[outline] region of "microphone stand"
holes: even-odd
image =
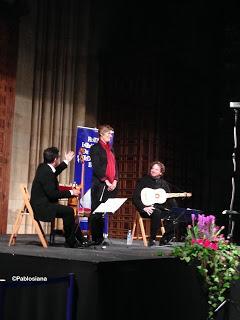
[[[233,169],[233,173],[231,181],[232,181],[232,190],[230,206],[230,211],[233,211],[233,207],[235,198],[235,178],[237,169],[236,162],[237,141],[237,127],[238,115],[238,111],[235,107],[234,109],[234,133],[234,149],[232,155]],[[229,214],[228,221],[228,231],[227,238],[231,243],[233,238],[233,234],[235,223],[235,222],[233,219],[232,214]]]

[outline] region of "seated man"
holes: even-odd
[[[163,189],[168,193],[170,192],[170,188],[168,184],[162,177],[165,171],[165,167],[164,164],[158,161],[156,161],[151,164],[150,169],[150,173],[141,178],[137,183],[136,187],[133,194],[133,202],[142,217],[151,219],[150,236],[148,244],[150,246],[156,245],[155,241],[157,233],[160,227],[161,219],[165,219],[164,223],[165,229],[165,233],[160,240],[159,245],[163,245],[168,243],[171,239],[173,235],[173,230],[172,221],[166,219],[170,214],[171,213],[170,208],[178,206],[174,199],[167,199],[164,204],[158,204],[156,198],[156,203],[148,206],[144,205],[141,199],[141,192],[143,188],[159,189],[159,188]]]
[[[39,164],[32,185],[30,202],[33,209],[36,220],[47,222],[53,221],[56,218],[63,218],[64,233],[67,247],[74,248],[87,246],[88,242],[83,236],[77,224],[75,224],[74,211],[72,207],[61,205],[58,202],[59,199],[68,198],[79,195],[80,191],[76,189],[70,190],[60,191],[57,177],[63,170],[67,168],[68,164],[74,157],[74,152],[72,151],[65,154],[66,160],[60,163],[59,150],[55,147],[46,148],[43,153],[44,163]]]

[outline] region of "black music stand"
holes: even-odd
[[[125,202],[128,198],[109,198],[106,202],[102,202],[94,211],[92,214],[94,214],[98,212],[103,213],[103,216],[105,216],[108,214],[114,214]],[[104,241],[105,243],[108,238],[108,217],[106,225],[104,225]]]
[[[170,218],[167,220],[171,220],[173,224],[173,237],[171,240],[171,242],[176,242],[177,237],[176,236],[178,227],[177,229],[177,227],[180,223],[184,223],[187,225],[192,223],[191,216],[191,214],[193,214],[197,215],[203,213],[201,210],[187,208],[174,207],[171,211],[173,216],[176,216],[172,218],[168,217]]]
[[[232,242],[233,234],[235,223],[235,222],[232,215],[237,213],[238,215],[239,213],[235,211],[233,211],[234,202],[235,198],[235,178],[237,170],[236,156],[237,150],[237,129],[238,115],[238,111],[240,108],[240,102],[230,102],[230,108],[233,108],[234,112],[234,125],[233,132],[234,144],[232,156],[233,167],[232,182],[232,191],[230,205],[230,209],[228,210],[224,210],[223,213],[228,214],[228,232],[227,239],[231,242]]]
[[[184,220],[183,222],[183,219],[185,215],[186,209],[184,208],[178,208],[181,209],[180,213],[174,218],[172,218],[173,228],[173,236],[171,240],[169,241],[172,242],[176,242],[177,238],[176,233],[177,235],[177,230],[179,230],[179,225],[180,223],[184,223],[186,221]]]
[[[228,215],[228,226],[227,241],[228,239],[230,243],[231,242],[233,241],[233,236],[235,225],[234,217],[240,216],[240,212],[235,211],[231,210],[225,210],[221,213],[224,215]]]

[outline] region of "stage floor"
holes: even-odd
[[[19,235],[17,238],[16,245],[8,247],[9,236],[0,236],[0,253],[14,254],[21,255],[44,257],[62,259],[78,260],[88,262],[93,262],[116,261],[146,259],[160,259],[159,252],[160,252],[165,256],[170,256],[173,246],[181,243],[173,243],[170,245],[151,247],[144,247],[142,240],[134,240],[132,245],[128,246],[125,239],[124,240],[116,239],[109,239],[108,242],[110,245],[105,247],[99,246],[92,246],[88,248],[81,248],[73,249],[64,247],[64,238],[60,236],[56,236],[55,241],[55,245],[47,248],[43,248],[38,240],[37,236],[31,235],[28,236],[24,235]]]
[[[124,319],[143,320],[154,318],[173,320],[183,319],[188,320],[207,320],[207,295],[202,285],[202,281],[196,269],[188,265],[171,255],[173,247],[183,243],[172,243],[171,245],[151,247],[144,247],[142,240],[134,240],[132,246],[127,246],[126,240],[110,239],[110,245],[106,247],[94,246],[87,248],[70,249],[64,247],[64,237],[56,236],[56,245],[43,248],[40,244],[36,235],[19,235],[15,246],[8,246],[9,236],[3,234],[0,238],[0,279],[4,279],[11,283],[14,276],[46,277],[52,279],[73,273],[75,280],[74,302],[71,320],[85,319],[92,320],[120,320]],[[16,320],[16,313],[19,320],[41,319],[66,320],[66,286],[60,285],[56,287],[48,285],[40,288],[20,288],[8,289],[4,302],[4,316],[0,316],[0,320]],[[238,318],[232,317],[228,319],[234,320]],[[221,320],[226,318],[220,317]]]
[[[195,272],[191,270],[177,259],[170,256],[173,245],[157,247],[144,247],[143,241],[134,240],[132,246],[127,246],[126,240],[110,239],[110,245],[105,247],[97,246],[81,249],[64,248],[64,238],[57,236],[55,240],[56,245],[43,248],[35,235],[28,236],[18,235],[15,246],[8,246],[9,236],[0,236],[0,279],[6,279],[10,284],[15,276],[44,277],[51,279],[65,276],[71,273],[75,276],[75,289],[73,315],[72,319],[104,320],[130,318],[139,320],[158,316],[160,307],[162,312],[167,313],[169,320],[175,320],[177,315],[181,315],[187,320],[193,319],[187,310],[189,304],[188,300],[193,298],[189,288],[196,291],[193,305],[198,306],[202,296],[198,280],[195,276]],[[66,306],[66,286],[58,286],[57,289],[48,284],[48,288],[22,288],[8,289],[4,304],[5,316],[0,319],[15,320],[17,312],[19,320],[37,319],[65,320]],[[191,279],[181,295],[181,299],[175,303],[176,309],[171,309],[172,299],[176,300],[186,280]],[[194,320],[206,320],[200,316]],[[12,309],[12,300],[16,301]],[[151,294],[151,299],[147,298]]]

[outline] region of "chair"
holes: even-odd
[[[151,222],[150,218],[142,218],[140,214],[137,211],[136,213],[133,225],[132,234],[132,239],[134,240],[138,239],[142,239],[145,247],[146,245],[147,247],[147,238],[149,237],[150,233],[150,222]],[[161,220],[160,233],[157,237],[162,237],[165,232],[164,224],[163,223],[163,219]],[[135,237],[135,233],[136,231],[136,235]],[[141,233],[141,235],[138,234]]]
[[[48,246],[45,234],[39,221],[34,218],[34,215],[33,210],[30,203],[30,197],[26,185],[21,184],[20,187],[21,192],[23,197],[23,205],[22,209],[19,209],[15,222],[13,226],[13,229],[9,242],[8,246],[15,245],[16,241],[16,238],[24,216],[29,216],[33,224],[41,243],[44,248],[47,248]]]

